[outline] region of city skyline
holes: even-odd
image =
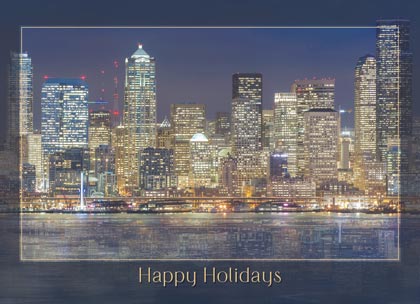
[[[401,181],[400,168],[411,157],[407,151],[401,152],[402,143],[395,136],[401,125],[405,138],[404,147],[408,147],[411,134],[411,106],[412,102],[411,77],[412,66],[409,44],[409,20],[379,20],[375,35],[377,60],[363,51],[352,68],[352,90],[355,98],[348,109],[343,109],[337,100],[337,81],[335,77],[309,78],[300,77],[289,83],[289,89],[278,90],[271,96],[269,104],[264,107],[266,77],[263,73],[247,71],[233,73],[231,80],[231,111],[224,114],[213,104],[194,101],[170,103],[170,120],[164,119],[162,123],[157,120],[157,95],[163,89],[157,80],[159,58],[141,43],[125,60],[123,81],[119,78],[117,69],[120,64],[114,61],[113,92],[105,124],[100,118],[105,112],[104,100],[108,100],[103,69],[97,80],[101,82],[99,97],[93,97],[85,75],[73,79],[45,76],[42,88],[42,126],[41,133],[43,156],[44,186],[38,190],[56,197],[73,193],[80,183],[80,196],[85,190],[87,196],[108,194],[126,196],[144,195],[149,196],[203,195],[226,194],[240,196],[264,196],[293,190],[294,196],[312,197],[335,193],[350,195],[398,195]],[[33,192],[37,171],[37,167],[25,160],[29,158],[30,143],[37,137],[23,135],[23,140],[29,144],[21,151],[29,157],[23,159],[25,192]],[[355,107],[355,133],[340,124]],[[124,88],[123,106],[115,107],[118,94],[118,84]],[[187,68],[174,81],[188,74],[188,62],[180,60]],[[205,119],[217,109],[216,120]],[[329,69],[327,64],[319,67],[321,73]],[[253,65],[256,58],[248,55],[247,60]],[[48,185],[62,184],[58,191]],[[180,91],[195,87],[192,81],[187,88],[181,87]],[[120,115],[119,126],[114,123],[116,115]],[[310,61],[317,52],[310,50]],[[297,63],[307,59],[297,56]],[[321,38],[319,45],[328,46]],[[33,71],[31,65],[24,70]]]
[[[23,49],[31,50],[35,68],[34,88],[35,109],[37,103],[37,88],[42,82],[45,75],[53,77],[65,70],[66,77],[73,77],[87,76],[86,80],[90,86],[90,100],[99,100],[104,97],[112,108],[114,88],[114,60],[120,62],[117,74],[119,81],[120,113],[122,109],[124,70],[123,60],[130,55],[127,49],[132,49],[135,44],[142,43],[147,51],[157,58],[156,64],[157,96],[157,114],[160,121],[169,114],[169,107],[171,103],[193,102],[206,104],[208,117],[213,118],[217,111],[230,111],[230,88],[225,84],[231,75],[238,72],[256,72],[264,74],[264,110],[272,107],[275,92],[288,91],[295,79],[328,78],[335,78],[337,82],[337,107],[351,108],[353,98],[353,67],[361,55],[375,52],[375,36],[374,29],[174,29],[88,29],[82,31],[73,29],[24,29],[23,42]],[[84,43],[86,56],[74,58],[77,43]],[[352,114],[342,118],[346,126],[353,126]],[[59,61],[58,53],[67,56],[72,65]],[[115,41],[111,49],[106,47],[107,41]],[[35,113],[35,126],[40,114],[36,108]],[[48,56],[49,50],[54,48],[55,52]],[[331,42],[339,40],[338,45]],[[156,37],[162,37],[158,42]],[[100,48],[99,52],[93,49]]]

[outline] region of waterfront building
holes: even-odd
[[[70,148],[63,151],[56,152],[49,156],[49,188],[51,196],[60,197],[65,197],[69,196],[76,197],[80,195],[81,181],[82,171],[85,177],[83,181],[84,184],[85,196],[89,195],[89,187],[86,186],[89,184],[88,178],[89,160],[89,152],[87,148]]]
[[[310,199],[315,197],[316,193],[316,186],[315,182],[310,179],[304,178],[296,177],[294,178],[275,178],[269,181],[268,186],[268,196],[274,196],[279,197],[283,199]]]

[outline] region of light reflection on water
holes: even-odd
[[[230,213],[226,214],[189,213],[181,214],[22,214],[22,251],[24,259],[202,259],[398,259],[398,219],[396,215],[300,213]]]

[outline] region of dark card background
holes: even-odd
[[[220,263],[188,262],[154,263],[19,263],[19,252],[18,215],[10,215],[9,219],[0,221],[0,303],[420,303],[420,226],[409,219],[403,219],[401,227],[401,262],[378,263],[344,262]],[[420,25],[420,3],[416,1],[346,1],[342,0],[318,1],[249,1],[245,0],[207,1],[155,1],[83,1],[79,0],[55,1],[3,1],[0,5],[0,106],[0,128],[3,134],[6,127],[7,67],[10,50],[19,50],[19,25],[163,25],[167,26],[176,25],[308,25],[336,26],[375,25],[375,19],[403,17],[412,20],[412,50],[414,54],[414,110],[419,113],[419,95],[415,86],[419,83]],[[244,268],[248,266],[258,270],[281,270],[284,282],[268,289],[265,285],[228,284],[224,285],[199,285],[195,288],[181,287],[139,286],[138,281],[138,266],[155,267],[162,270],[192,270],[202,271],[202,266],[215,266],[222,268],[228,266]]]

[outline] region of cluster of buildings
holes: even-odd
[[[275,93],[272,110],[263,110],[263,75],[259,73],[236,73],[232,75],[232,89],[231,112],[218,112],[215,119],[207,120],[206,105],[197,103],[172,104],[169,117],[157,123],[156,78],[155,59],[140,46],[125,62],[125,86],[122,119],[115,119],[113,110],[90,110],[88,105],[89,87],[85,80],[52,78],[46,79],[42,87],[41,108],[41,131],[33,131],[33,116],[32,63],[28,53],[12,54],[10,81],[10,113],[8,145],[14,146],[20,142],[22,155],[22,190],[29,195],[47,193],[54,197],[80,195],[80,186],[83,179],[85,195],[90,196],[253,196],[273,196],[295,198],[308,198],[332,194],[345,195],[390,196],[401,194],[402,190],[419,191],[408,187],[418,176],[420,161],[415,157],[419,154],[420,120],[412,119],[412,56],[409,46],[409,22],[404,20],[382,20],[377,23],[376,55],[366,55],[358,59],[354,72],[354,130],[341,129],[341,110],[335,110],[335,80],[330,78],[294,80],[289,91]]]

